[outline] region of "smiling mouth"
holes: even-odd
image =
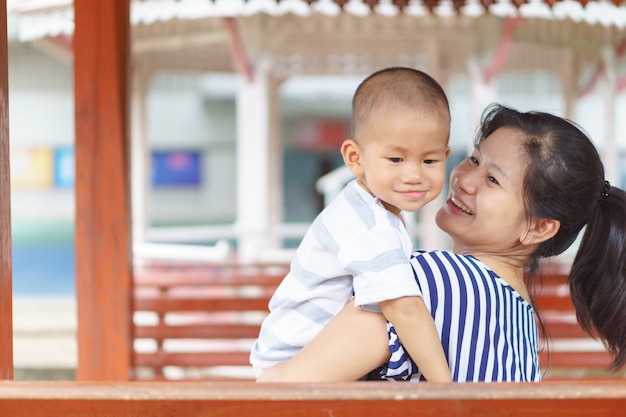
[[[421,199],[425,196],[427,192],[425,190],[423,191],[407,191],[401,192],[401,194],[408,198],[413,199]]]
[[[472,215],[473,213],[468,207],[459,201],[453,196],[452,195],[450,199],[453,204],[462,211],[468,214]]]

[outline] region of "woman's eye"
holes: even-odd
[[[478,165],[478,159],[473,156],[471,156],[468,158],[470,163],[474,165]]]
[[[488,180],[493,183],[497,185],[499,185],[499,184],[498,180],[494,177],[492,176],[488,176]]]

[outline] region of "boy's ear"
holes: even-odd
[[[521,243],[527,245],[539,244],[555,236],[560,228],[560,223],[558,220],[550,219],[538,219],[534,220],[526,234],[520,238]]]
[[[358,144],[352,139],[346,139],[342,144],[340,150],[345,164],[356,177],[362,175],[361,158],[361,150]]]

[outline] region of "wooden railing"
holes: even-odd
[[[533,294],[538,315],[545,326],[545,334],[542,334],[542,345],[540,355],[540,362],[546,373],[545,378],[601,377],[608,378],[623,375],[623,372],[618,374],[608,371],[611,361],[611,357],[600,341],[594,339],[585,333],[577,322],[574,307],[571,299],[567,282],[567,270],[559,269],[547,273],[543,276],[542,285],[536,285]]]
[[[151,265],[136,270],[135,277],[134,302],[134,345],[133,366],[136,379],[172,379],[181,378],[222,379],[226,378],[253,379],[249,363],[249,353],[252,341],[258,336],[261,322],[267,313],[269,299],[287,271],[286,265],[258,265],[252,266],[224,265],[204,266]]]
[[[138,269],[135,273],[134,306],[134,352],[133,359],[134,379],[238,379],[249,380],[253,378],[249,363],[249,350],[252,342],[258,336],[260,323],[267,313],[268,300],[288,270],[286,265],[270,266],[200,266],[155,264]],[[542,343],[541,362],[546,378],[602,377],[607,378],[617,375],[607,371],[611,359],[602,344],[586,335],[577,323],[567,284],[567,274],[563,271],[552,271],[543,278],[543,285],[534,291],[535,299],[544,324],[549,343]]]

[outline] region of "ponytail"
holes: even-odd
[[[626,192],[606,183],[606,187],[601,193],[594,212],[588,222],[577,253],[571,268],[569,279],[570,291],[579,324],[586,332],[602,341],[613,357],[610,369],[617,370],[626,364]]]

